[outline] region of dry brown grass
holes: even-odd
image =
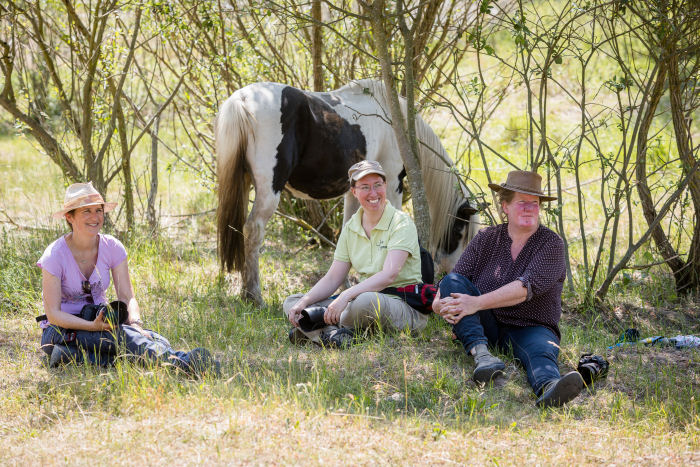
[[[543,420],[530,416],[508,429],[485,426],[467,431],[442,428],[410,419],[381,420],[368,417],[304,410],[295,405],[281,402],[262,404],[239,399],[211,399],[203,394],[198,397],[166,399],[156,411],[135,408],[119,417],[103,413],[82,413],[77,410],[47,422],[42,430],[30,432],[19,430],[3,434],[5,448],[0,456],[0,461],[21,464],[137,464],[158,465],[215,464],[412,465],[416,464],[511,465],[572,465],[619,464],[652,465],[675,463],[690,465],[700,462],[697,433],[689,434],[665,431],[664,427],[644,426],[616,426],[607,421],[575,420],[553,414]]]

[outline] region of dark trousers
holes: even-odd
[[[42,332],[41,349],[50,356],[54,345],[71,345],[78,346],[85,354],[91,363],[107,365],[112,363],[120,348],[125,350],[125,356],[132,360],[144,362],[156,362],[171,359],[176,366],[188,360],[188,353],[173,350],[168,340],[164,337],[152,331],[147,331],[150,337],[143,336],[135,327],[127,325],[120,325],[115,332],[72,331],[51,325]]]
[[[475,314],[463,317],[460,321],[453,326],[453,331],[462,344],[467,354],[475,346],[479,344],[486,344],[503,352],[513,351],[513,355],[524,368],[527,374],[527,379],[535,394],[539,395],[545,383],[560,378],[558,366],[559,340],[554,332],[548,328],[541,326],[520,327],[507,325],[500,323],[490,310],[482,310]],[[480,291],[465,277],[456,273],[450,273],[441,280],[439,287],[441,297],[446,297],[453,293],[460,293],[475,296],[480,295]]]

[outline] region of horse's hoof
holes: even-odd
[[[241,294],[241,298],[245,301],[254,305],[258,307],[261,307],[265,305],[265,303],[261,295],[260,294],[256,294],[244,292]]]

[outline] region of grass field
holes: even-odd
[[[62,224],[47,222],[64,191],[60,174],[24,141],[0,139],[0,253],[0,435],[4,449],[0,451],[0,464],[283,464],[387,464],[548,465],[700,463],[700,351],[630,346],[606,351],[626,327],[637,327],[643,335],[700,334],[700,306],[693,301],[668,302],[664,297],[672,287],[666,274],[620,284],[611,296],[611,314],[602,316],[578,307],[577,295],[566,295],[560,366],[562,373],[574,367],[581,352],[605,354],[611,364],[609,376],[561,410],[537,410],[523,372],[507,357],[506,377],[491,387],[480,387],[471,382],[472,360],[450,340],[448,326],[433,317],[422,336],[378,334],[345,352],[291,347],[286,336],[289,326],[280,311],[284,296],[308,288],[325,272],[332,253],[305,242],[300,232],[273,219],[262,255],[261,274],[266,307],[259,309],[237,301],[238,276],[219,276],[211,214],[168,220],[170,227],[155,237],[138,232],[126,240],[134,284],[147,326],[166,335],[177,348],[209,347],[222,362],[222,377],[190,380],[163,367],[143,368],[122,362],[107,370],[87,366],[46,369],[38,346],[40,334],[33,317],[41,313],[40,272],[34,265],[45,247],[62,233]],[[170,213],[188,212],[174,201]]]

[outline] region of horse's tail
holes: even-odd
[[[419,142],[419,155],[421,160],[422,176],[431,212],[431,230],[430,235],[431,241],[430,250],[434,255],[439,247],[443,246],[443,242],[447,241],[450,233],[450,227],[454,221],[454,216],[460,204],[464,199],[458,186],[459,181],[452,169],[453,163],[443,146],[439,138],[428,124],[422,119],[420,115],[416,115],[416,131]]]
[[[245,257],[243,227],[246,218],[251,182],[251,177],[247,170],[245,158],[249,139],[253,137],[253,127],[252,122],[254,118],[246,108],[242,99],[235,94],[224,102],[217,116],[215,124],[215,143],[217,158],[218,192],[217,226],[218,232],[218,251],[222,269],[230,272],[234,270],[241,271],[245,265]]]

